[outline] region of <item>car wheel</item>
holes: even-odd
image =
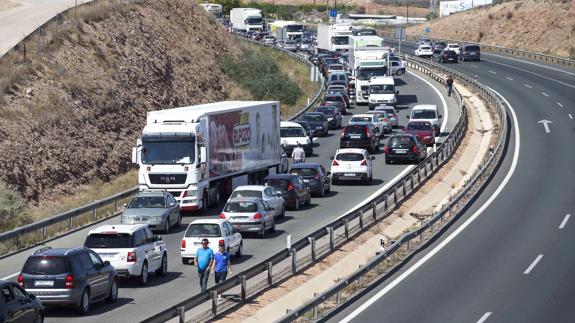
[[[320,197],[324,197],[325,195],[325,188],[323,184],[322,185],[320,193]]]
[[[308,198],[305,205],[307,206],[311,205],[311,193],[308,193]]]
[[[185,265],[189,264],[190,262],[190,258],[181,258],[182,260],[182,264]]]
[[[180,227],[182,223],[182,216],[180,212],[178,215],[178,220],[176,224],[176,227]]]
[[[266,223],[262,223],[262,224],[259,235],[261,239],[265,238],[266,231],[265,224]]]
[[[156,275],[161,276],[166,276],[168,272],[168,263],[166,254],[164,254],[161,261],[161,266],[155,272]]]
[[[240,243],[240,244],[237,251],[236,250],[235,257],[237,258],[241,258],[243,250],[243,243]]]
[[[114,303],[117,301],[118,293],[118,284],[117,279],[114,279],[110,288],[110,292],[108,297],[106,298],[106,302],[110,303]]]
[[[285,218],[286,213],[286,209],[285,205],[283,205],[282,210],[282,212],[280,216],[282,219]]]
[[[144,286],[147,284],[148,280],[148,267],[147,262],[144,262],[143,266],[142,264],[142,268],[140,276],[138,278],[138,284],[142,286]]]
[[[299,210],[300,208],[300,204],[299,197],[296,197],[294,208],[295,210]]]
[[[34,322],[37,323],[43,323],[44,321],[44,316],[43,312],[38,312],[38,313]]]
[[[276,219],[272,220],[272,224],[270,230],[270,232],[275,232],[276,229],[275,224],[275,220]]]
[[[79,313],[83,315],[87,314],[89,312],[90,308],[90,293],[88,289],[85,289],[82,294],[78,308]]]
[[[331,193],[331,183],[328,184],[327,193]]]
[[[164,234],[168,234],[170,230],[169,216],[166,220],[163,231]]]
[[[402,69],[399,70],[395,73],[399,76],[400,76],[404,75],[405,71]]]

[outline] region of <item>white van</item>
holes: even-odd
[[[307,157],[312,156],[313,152],[313,143],[311,139],[310,139],[302,125],[294,122],[282,121],[280,124],[280,131],[281,143],[282,147],[288,156],[290,156],[293,150],[297,146],[297,142],[301,144],[304,150]]]
[[[416,105],[412,108],[410,115],[406,117],[413,121],[427,121],[431,122],[435,132],[436,137],[440,134],[440,128],[439,119],[443,118],[439,113],[436,105],[428,104],[422,104]]]
[[[389,105],[395,107],[397,103],[397,99],[396,95],[400,92],[395,90],[395,85],[393,76],[380,76],[378,77],[372,77],[370,81],[369,94],[369,110],[373,110],[376,106],[381,105]]]

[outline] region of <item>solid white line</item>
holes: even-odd
[[[490,73],[495,74],[496,74],[496,72],[491,70],[489,70]]]
[[[510,103],[496,91],[490,88],[492,90],[503,99],[509,108],[512,116],[515,138],[515,146],[511,166],[502,182],[497,188],[491,197],[467,220],[451,234],[442,241],[432,250],[394,280],[387,285],[376,294],[366,301],[351,313],[343,319],[340,323],[348,323],[362,312],[368,308],[405,279],[412,273],[424,264],[442,249],[451,241],[470,225],[499,195],[511,178],[517,166],[519,156],[520,144],[520,135],[519,126],[516,114]]]
[[[531,264],[531,265],[522,273],[526,275],[529,274],[542,258],[543,256],[543,254],[539,254]]]
[[[486,321],[490,316],[493,313],[491,312],[487,312],[476,322],[478,323],[482,323]]]
[[[562,108],[565,107],[559,102],[557,102],[557,105]]]
[[[523,84],[524,86],[530,88],[530,89],[533,88],[532,86],[527,84]]]
[[[572,119],[573,119],[573,118],[572,114],[568,114],[569,118]]]
[[[506,77],[508,80],[513,81],[514,79],[510,77]]]
[[[570,214],[566,214],[566,215],[559,226],[559,229],[563,229],[565,226],[571,215]]]
[[[544,92],[543,92],[541,92],[542,95],[548,97],[550,96],[546,93]]]
[[[477,65],[472,65],[474,64],[470,65],[475,68],[479,68],[478,67]]]
[[[564,73],[575,76],[575,73],[573,73],[566,71],[547,66],[528,61],[499,55],[488,53],[483,52],[482,55],[489,55],[507,59],[512,60],[518,61],[524,63],[533,65]],[[485,60],[487,61],[494,62],[490,60],[489,60]]]
[[[2,278],[0,278],[0,280],[8,280],[20,274],[19,273],[20,272],[15,273],[4,277]]]

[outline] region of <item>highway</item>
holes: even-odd
[[[392,277],[372,290],[328,321],[337,322],[572,322],[575,315],[575,276],[575,223],[571,216],[575,214],[575,119],[575,70],[482,53],[482,62],[465,62],[449,65],[459,71],[472,75],[501,94],[510,106],[511,138],[506,157],[498,174],[477,200],[451,228]],[[412,53],[416,47],[402,43],[402,48]]]
[[[90,313],[82,318],[69,308],[49,308],[46,313],[46,322],[94,322],[98,321],[113,322],[139,321],[168,307],[200,291],[195,267],[181,264],[179,249],[185,225],[179,229],[163,236],[169,252],[169,274],[165,277],[157,279],[152,276],[148,286],[144,287],[137,286],[135,282],[128,280],[121,280],[118,302],[112,305],[103,303],[94,304]],[[413,166],[409,165],[385,165],[382,152],[375,153],[374,179],[371,185],[350,184],[333,186],[331,195],[324,198],[313,198],[311,206],[299,211],[288,211],[286,219],[277,225],[275,234],[271,234],[264,240],[251,236],[245,236],[244,257],[231,263],[235,273],[274,254],[286,246],[286,237],[290,233],[294,242],[337,218],[381,188]],[[431,83],[413,75],[409,74],[397,81],[397,88],[400,92],[398,108],[401,120],[399,124],[406,124],[409,107],[419,103],[430,103],[438,106],[445,117],[443,138],[452,129],[459,117],[459,110],[453,99],[446,97],[442,99],[439,94],[445,95],[445,89],[435,82],[433,88]],[[313,155],[308,161],[321,163],[329,170],[331,157],[339,145],[340,130],[331,130],[328,137],[319,139]],[[31,251],[25,251],[2,260],[0,264],[0,277],[8,277],[13,280]],[[67,247],[82,246],[87,230],[82,230],[48,243],[54,247]],[[220,213],[221,207],[210,210],[208,217],[216,217]],[[204,216],[186,216],[183,223],[188,223]],[[353,114],[366,111],[367,105],[350,110]],[[114,218],[104,223],[119,223],[119,218]],[[443,109],[445,100],[448,110]],[[381,148],[386,140],[381,141]],[[209,286],[213,284],[212,278]],[[349,114],[344,120],[349,119]]]

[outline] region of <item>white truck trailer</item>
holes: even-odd
[[[264,26],[261,11],[260,9],[248,8],[234,8],[230,10],[230,19],[233,31],[262,31]]]
[[[348,23],[334,23],[336,24],[319,23],[317,29],[317,37],[318,45],[317,47],[319,50],[332,52],[339,51],[347,51],[349,48],[349,36],[352,35],[352,25]]]
[[[280,104],[276,101],[258,101],[254,102],[228,101],[149,112],[146,125],[132,152],[132,161],[139,165],[138,181],[140,190],[166,190],[174,195],[183,210],[193,211],[198,210],[205,211],[209,206],[226,200],[235,187],[241,185],[261,183],[264,177],[271,173],[277,173],[281,158],[280,121]]]
[[[302,37],[304,30],[304,25],[300,24],[293,21],[285,21],[277,20],[269,24],[270,28],[270,32],[275,35],[278,39],[282,38],[277,36],[279,32],[283,36],[287,36],[287,38],[296,39]]]

